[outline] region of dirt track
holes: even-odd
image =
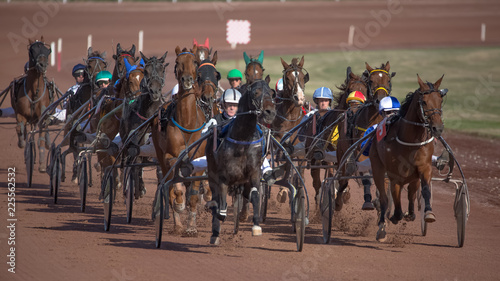
[[[183,280],[187,279],[234,280],[498,280],[500,229],[498,219],[500,202],[499,179],[500,141],[486,140],[447,132],[444,136],[454,150],[467,176],[472,203],[464,248],[457,248],[456,226],[452,211],[453,187],[435,183],[434,208],[438,221],[431,225],[426,237],[420,236],[420,222],[389,225],[389,242],[382,244],[375,241],[375,213],[361,211],[361,189],[354,187],[352,199],[336,217],[332,244],[321,245],[321,225],[313,221],[307,229],[304,252],[295,253],[295,236],[291,232],[288,207],[278,205],[272,197],[268,222],[263,224],[263,237],[251,237],[249,223],[245,223],[237,236],[232,235],[233,224],[230,220],[223,225],[223,244],[219,247],[208,246],[210,217],[202,212],[199,216],[199,236],[195,238],[166,234],[161,249],[154,249],[154,227],[150,219],[152,198],[155,187],[153,172],[146,172],[148,195],[136,203],[133,224],[126,224],[124,206],[118,202],[110,233],[103,232],[102,204],[98,200],[98,178],[94,172],[94,186],[90,190],[87,213],[79,213],[78,187],[68,182],[63,183],[59,204],[54,205],[48,194],[48,175],[35,172],[33,188],[26,188],[24,164],[13,125],[1,125],[0,151],[1,155],[0,232],[0,280]],[[266,49],[266,54],[275,54],[320,51],[339,49],[339,44],[346,41],[350,23],[364,28],[373,18],[369,11],[387,9],[386,1],[368,3],[355,1],[344,3],[328,2],[298,3],[172,4],[76,4],[60,5],[59,10],[35,35],[43,34],[49,42],[64,37],[63,71],[59,73],[50,68],[48,73],[63,90],[71,86],[70,69],[86,55],[86,34],[93,34],[95,48],[111,52],[112,42],[128,46],[136,41],[138,29],[146,33],[145,53],[160,54],[168,49],[170,61],[175,45],[190,45],[193,37],[203,40],[208,35],[221,60],[242,55],[231,50],[225,42],[224,25],[228,18],[246,18],[252,21],[252,41],[246,50]],[[390,23],[376,36],[371,37],[367,49],[384,48],[443,46],[496,45],[500,44],[500,4],[496,1],[472,1],[403,2],[401,13],[392,14]],[[22,33],[22,17],[30,19],[42,9],[36,4],[2,4],[0,8],[0,33],[3,38],[0,51],[4,55],[0,78],[0,89],[6,87],[13,77],[21,73],[27,55],[23,45],[17,55],[6,37],[9,32]],[[8,238],[7,225],[7,171],[8,167],[16,167],[16,274],[7,273]],[[488,27],[488,40],[484,44],[479,41],[479,27],[484,21]],[[165,232],[172,231],[172,221],[168,220]],[[173,77],[168,76],[166,88],[173,83]],[[186,17],[197,21],[185,21]]]

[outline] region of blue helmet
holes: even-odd
[[[86,67],[84,67],[86,66],[82,64],[78,64],[74,66],[72,72],[73,76],[74,75],[79,72],[81,71],[82,73]]]
[[[316,89],[313,95],[313,100],[315,100],[317,98],[323,98],[333,100],[333,96],[332,92],[329,88],[325,87],[321,87],[317,89]]]
[[[379,107],[379,113],[382,113],[382,111],[390,111],[399,110],[401,106],[400,103],[397,98],[396,98],[392,96],[386,96],[388,97],[384,97],[380,102]]]

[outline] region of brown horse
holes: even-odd
[[[419,87],[415,92],[408,94],[401,108],[397,117],[387,122],[390,126],[386,127],[380,124],[370,150],[370,157],[374,180],[380,195],[381,213],[379,223],[379,229],[376,237],[378,241],[382,242],[386,240],[385,221],[385,214],[388,204],[388,200],[384,180],[386,173],[389,179],[391,191],[395,206],[394,214],[390,219],[392,223],[397,224],[403,218],[410,221],[415,219],[414,206],[415,196],[420,184],[422,188],[422,195],[425,201],[425,222],[434,222],[436,219],[431,206],[431,194],[430,187],[432,163],[431,157],[434,150],[433,138],[440,136],[444,128],[442,117],[442,102],[447,90],[439,91],[443,76],[433,84],[428,82],[424,83],[417,74]],[[408,198],[409,202],[408,211],[404,216],[401,207],[401,189],[408,183]],[[384,129],[386,132],[384,137]]]
[[[211,59],[207,58],[201,61],[201,63],[198,69],[197,78],[197,82],[202,94],[200,101],[200,105],[205,113],[207,120],[210,120],[214,116],[220,113],[219,109],[216,102],[216,98],[218,89],[219,82],[221,78],[221,74],[220,74],[215,67],[218,57],[216,51]]]
[[[200,62],[195,55],[198,46],[194,45],[192,51],[185,48],[182,50],[177,46],[175,50],[177,56],[175,62],[175,73],[179,86],[179,91],[174,105],[168,117],[168,122],[164,128],[152,130],[152,137],[158,159],[163,175],[166,175],[181,152],[191,144],[200,138],[202,129],[205,125],[206,121],[205,113],[199,105],[202,95],[198,85],[197,81],[197,73]],[[181,184],[170,185],[169,196],[170,204],[174,212],[174,222],[176,232],[181,232],[183,229],[179,214],[185,209],[184,192]],[[190,235],[196,235],[197,231],[196,226],[196,209],[198,201],[199,184],[195,183],[191,185],[190,210],[186,233]],[[204,155],[204,145],[196,151],[196,155],[192,155],[193,151],[189,156],[193,159]],[[153,122],[153,128],[160,128],[160,119],[156,118]],[[164,105],[163,109],[167,110],[169,105]],[[174,175],[170,174],[169,180]]]
[[[251,84],[256,80],[261,80],[263,79],[264,71],[265,70],[263,67],[264,51],[262,50],[258,58],[250,57],[246,54],[246,52],[243,53],[245,64],[246,62],[245,76],[246,80],[246,84],[242,86],[242,91],[244,91],[243,86],[250,84]]]
[[[276,107],[277,115],[271,126],[273,132],[273,136],[280,142],[282,136],[292,128],[299,124],[303,117],[303,108],[305,100],[305,85],[309,79],[309,73],[304,73],[305,69],[303,68],[304,62],[304,58],[303,55],[299,63],[298,58],[293,58],[291,63],[287,64],[282,58],[281,61],[283,68],[283,90],[280,95],[276,97],[277,104]]]
[[[35,41],[29,40],[28,51],[29,49],[29,67],[24,77],[16,81],[11,89],[11,103],[16,115],[16,119],[17,123],[16,130],[18,138],[18,148],[25,148],[28,130],[27,126],[30,125],[32,131],[34,125],[38,123],[42,113],[53,101],[54,92],[53,88],[45,76],[48,64],[48,57],[51,52],[50,46],[44,43],[43,35],[40,41]],[[45,130],[45,136],[42,137],[44,124],[43,123],[39,133],[39,172],[46,172],[45,149],[49,149],[50,141],[48,133]]]
[[[131,49],[130,50],[126,50],[122,49],[120,43],[118,43],[116,49],[116,54],[113,55],[113,59],[115,60],[115,66],[113,70],[113,76],[111,85],[114,85],[116,81],[117,81],[126,75],[127,70],[125,64],[125,60],[127,60],[130,65],[133,65],[137,60],[135,57],[135,45],[132,45]]]
[[[345,121],[338,125],[339,138],[337,144],[337,158],[339,164],[345,153],[354,142],[361,138],[366,130],[373,125],[378,123],[382,120],[382,116],[380,115],[378,106],[381,99],[390,95],[392,87],[391,78],[395,76],[395,72],[389,75],[390,67],[389,61],[385,64],[382,64],[380,68],[374,69],[366,63],[366,71],[363,76],[368,80],[368,91],[366,94],[366,101],[364,105],[354,110],[349,110],[346,112]],[[343,194],[348,185],[348,179],[339,180],[339,187],[338,194],[343,196],[336,196],[335,210],[340,211],[345,200],[347,201],[350,197],[349,193]],[[345,166],[340,167],[342,176],[349,176],[355,173],[356,169],[356,160],[353,153]],[[372,209],[370,188],[372,182],[368,179],[363,179],[362,181],[364,188],[364,198],[367,203],[366,209]],[[365,172],[364,176],[368,176]]]

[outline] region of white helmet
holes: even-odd
[[[226,89],[223,94],[222,99],[224,103],[238,103],[241,97],[241,94],[238,90],[234,89]]]
[[[388,97],[384,97],[380,102],[379,107],[379,113],[381,113],[384,111],[396,111],[400,109],[400,102],[395,97],[391,96],[386,96]]]

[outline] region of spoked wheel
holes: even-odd
[[[52,168],[53,188],[54,204],[57,204],[58,194],[59,188],[60,188],[62,173],[62,166],[60,149],[56,149],[55,155],[54,158],[54,167]]]
[[[56,144],[52,143],[50,151],[50,163],[49,168],[50,166],[49,173],[50,180],[49,189],[49,196],[52,196],[53,194],[55,182],[54,169],[55,171],[55,162],[56,150],[55,145]]]
[[[126,194],[126,207],[127,219],[127,223],[131,223],[134,198],[134,192],[135,188],[134,187],[136,183],[135,178],[135,172],[134,168],[130,167],[127,167],[126,169],[125,167],[124,186]]]
[[[164,208],[165,206],[163,192],[163,188],[160,188],[158,192],[158,197],[157,195],[155,209],[157,210],[154,217],[156,234],[155,241],[156,248],[160,248],[162,239],[162,234],[164,218]]]
[[[322,225],[323,241],[326,245],[330,242],[333,214],[333,201],[332,197],[333,191],[333,181],[329,180],[325,180],[322,185],[320,201],[320,209],[322,220]]]
[[[300,188],[297,193],[295,200],[295,207],[294,205],[295,213],[295,219],[294,226],[295,224],[296,235],[297,251],[301,252],[303,248],[304,239],[305,235],[306,217],[305,212],[305,193],[304,188]]]
[[[110,227],[112,210],[113,203],[115,195],[114,184],[114,180],[113,169],[110,169],[109,172],[104,174],[102,185],[104,197],[104,201],[103,205],[104,209],[104,229],[105,231],[109,231]]]
[[[25,150],[24,154],[26,167],[27,179],[27,183],[28,187],[31,187],[32,183],[32,179],[34,166],[35,159],[34,142],[33,137],[30,137],[28,141],[25,146]]]
[[[86,203],[86,199],[88,187],[88,178],[87,161],[87,157],[85,156],[84,155],[80,163],[79,185],[81,202],[81,212],[85,212]]]
[[[270,187],[266,184],[261,182],[259,190],[260,200],[260,214],[261,222],[265,222],[267,215],[267,211],[268,197],[269,199],[268,195]]]
[[[467,219],[468,205],[467,207],[468,201],[467,203],[466,193],[461,189],[463,188],[458,188],[457,191],[455,203],[456,204],[454,209],[457,222],[457,229],[458,245],[459,247],[463,247],[465,240],[465,230]]]
[[[426,236],[428,227],[428,223],[425,220],[425,201],[422,195],[422,189],[420,186],[419,191],[417,191],[417,197],[419,201],[419,205],[421,221],[421,226],[422,236]],[[432,207],[432,198],[433,200],[432,191],[432,182],[430,182],[429,185],[431,195],[431,199],[430,201]]]
[[[239,230],[239,225],[240,219],[239,221],[240,216],[243,206],[243,198],[242,194],[240,190],[237,190],[235,195],[233,197],[233,202],[234,226],[234,234],[237,234]]]

